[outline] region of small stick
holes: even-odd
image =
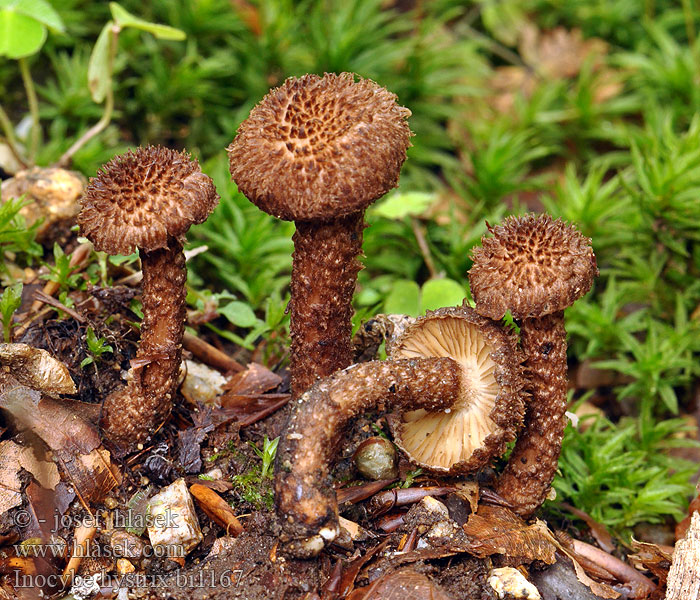
[[[74,310],[66,306],[58,300],[44,293],[43,291],[37,290],[34,294],[35,298],[42,303],[46,304],[63,311],[80,323],[85,323],[87,319]]]
[[[63,572],[62,579],[63,583],[66,587],[71,584],[76,573],[83,559],[89,556],[89,549],[92,541],[97,531],[97,526],[93,526],[81,525],[76,528],[74,535],[73,548],[70,559]]]
[[[631,597],[638,598],[645,598],[656,589],[655,584],[648,578],[634,568],[612,555],[589,544],[573,539],[572,546],[575,553],[602,567],[620,580],[631,585],[637,593]]]
[[[243,527],[231,508],[225,500],[217,493],[213,490],[203,485],[195,483],[190,486],[190,491],[197,501],[200,507],[205,513],[210,518],[225,529],[227,535],[235,537],[239,535],[243,531]]]
[[[245,368],[234,359],[200,338],[189,333],[185,332],[183,338],[183,347],[204,363],[224,372],[240,372]]]

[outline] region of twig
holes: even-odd
[[[71,273],[84,265],[88,258],[93,247],[91,243],[88,242],[80,245],[72,252],[69,264],[72,269]],[[60,283],[51,280],[46,283],[42,291],[47,296],[54,296],[60,288]],[[30,313],[40,310],[41,306],[46,302],[37,299],[31,306]]]
[[[30,138],[30,143],[28,157],[29,164],[33,165],[39,145],[40,130],[38,101],[33,81],[29,69],[28,63],[26,58],[19,58],[18,61],[22,78],[27,96],[32,123]]]
[[[8,116],[4,109],[0,105],[0,125],[4,133],[4,140],[14,157],[24,169],[28,166],[26,159],[23,157],[19,147],[19,144],[15,136],[14,129]]]
[[[183,339],[183,347],[203,362],[215,368],[225,372],[241,372],[244,368],[242,365],[226,354],[200,338],[189,333],[185,332]]]
[[[112,76],[117,47],[118,37],[121,27],[115,24],[111,29],[110,42],[110,46],[108,58],[108,65],[110,82],[107,87],[105,105],[103,114],[99,121],[89,129],[77,140],[73,144],[61,157],[57,163],[58,166],[65,167],[69,164],[74,154],[84,146],[84,145],[108,126],[111,120],[114,107],[114,97]]]
[[[66,306],[58,300],[45,294],[38,289],[34,294],[35,299],[60,310],[66,313],[80,323],[85,323],[87,319],[74,310]]]
[[[419,221],[415,217],[411,217],[411,223],[412,229],[427,268],[431,278],[437,278],[438,274],[427,243],[423,229]]]

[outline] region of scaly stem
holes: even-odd
[[[29,105],[30,113],[32,122],[28,158],[29,164],[33,165],[35,160],[39,144],[40,132],[38,101],[34,84],[31,76],[26,58],[20,58],[18,61]]]
[[[111,121],[114,108],[113,74],[114,62],[118,45],[118,37],[121,29],[118,25],[114,25],[111,30],[108,60],[109,82],[107,86],[104,111],[102,116],[98,122],[89,129],[77,140],[72,145],[62,156],[57,163],[58,166],[64,167],[69,164],[74,154],[82,148],[83,146],[107,127]]]
[[[353,347],[351,337],[352,300],[358,272],[361,266],[357,258],[361,254],[364,223],[364,213],[360,212],[328,223],[306,222],[297,222],[293,240],[295,245],[291,283],[290,317],[292,397],[298,397],[316,381],[350,365],[353,359]]]
[[[521,331],[521,345],[525,358],[526,388],[533,394],[526,409],[525,423],[506,466],[498,481],[496,491],[513,505],[515,512],[524,517],[531,515],[546,499],[557,468],[566,421],[566,392],[567,386],[566,339],[563,312],[557,312],[546,316],[523,320]]]
[[[182,246],[178,240],[170,238],[168,248],[142,253],[142,307],[144,316],[141,328],[141,338],[138,350],[131,369],[127,386],[109,395],[103,403],[101,424],[106,437],[120,450],[127,451],[156,431],[170,413],[181,361],[182,339],[184,332],[186,296],[185,288],[186,274],[185,260]]]

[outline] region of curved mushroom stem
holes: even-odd
[[[133,448],[137,443],[142,442],[163,423],[170,413],[181,361],[181,354],[186,312],[186,269],[182,243],[170,237],[168,247],[142,254],[141,258],[143,275],[142,292],[143,321],[141,327],[141,338],[138,350],[130,371],[127,386],[112,393],[103,402],[101,424],[104,434],[119,450],[126,452]]]
[[[296,231],[293,238],[294,243],[293,266],[291,281],[290,320],[291,350],[291,384],[293,397],[298,397],[316,381],[350,365],[353,358],[353,349],[351,337],[352,300],[358,272],[362,268],[357,258],[361,254],[364,224],[364,211],[329,222],[296,222]]]
[[[543,317],[523,320],[521,330],[521,344],[525,357],[526,386],[531,391],[532,397],[526,409],[525,424],[507,464],[497,483],[496,491],[513,505],[515,512],[524,517],[531,515],[546,499],[557,468],[566,421],[566,391],[567,387],[566,338],[563,310]]]
[[[458,398],[462,384],[462,367],[450,358],[423,358],[391,361],[375,361],[353,366],[317,383],[297,400],[297,406],[279,443],[275,467],[275,498],[277,510],[284,532],[282,539],[288,543],[285,550],[301,558],[314,556],[338,534],[338,519],[336,498],[329,475],[329,463],[337,451],[346,425],[355,416],[381,402],[396,407],[410,404],[411,408],[421,408],[436,410],[449,407]]]

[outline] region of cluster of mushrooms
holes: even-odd
[[[496,491],[522,516],[529,516],[546,499],[557,465],[566,419],[566,337],[563,310],[588,291],[598,270],[590,242],[571,226],[546,215],[510,217],[475,249],[469,279],[475,305],[440,309],[418,319],[387,344],[388,360],[354,364],[351,334],[352,298],[360,265],[365,208],[396,186],[411,135],[406,119],[411,113],[397,104],[395,95],[371,81],[345,73],[294,77],[272,91],[251,111],[228,150],[232,178],[243,194],[265,212],[296,223],[290,305],[292,414],[279,442],[275,470],[276,505],[288,551],[298,556],[314,556],[339,534],[338,510],[328,469],[347,424],[360,413],[381,404],[395,410],[388,418],[397,445],[413,463],[433,473],[452,476],[474,473],[504,453],[507,443],[518,438],[510,459],[495,484]],[[114,158],[89,182],[79,218],[81,230],[99,250],[121,255],[140,249],[143,275],[141,343],[126,384],[103,400],[101,427],[113,449],[125,454],[147,439],[168,418],[177,386],[185,315],[184,236],[191,224],[203,222],[219,201],[212,181],[187,154],[150,146]],[[519,337],[501,321],[508,310],[520,326]]]

